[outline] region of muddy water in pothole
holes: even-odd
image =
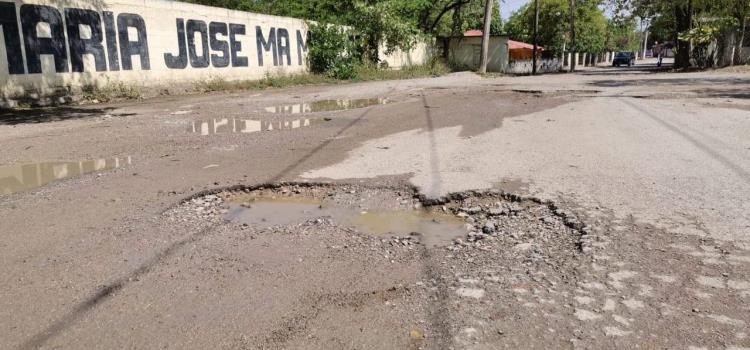
[[[205,136],[221,134],[254,134],[254,133],[297,129],[310,127],[331,119],[325,118],[311,118],[288,120],[266,120],[227,118],[219,118],[217,119],[199,120],[191,122],[188,127],[188,132]]]
[[[0,167],[0,195],[5,195],[25,191],[44,186],[52,182],[75,177],[94,172],[114,169],[131,164],[131,157],[123,158],[102,159],[70,162],[48,162]]]
[[[262,228],[292,225],[320,218],[329,218],[338,225],[351,227],[363,233],[384,238],[390,238],[394,236],[405,237],[418,233],[420,241],[427,246],[437,246],[449,244],[456,238],[466,236],[465,222],[457,217],[452,215],[424,210],[362,210],[351,207],[325,203],[319,200],[304,198],[283,197],[279,198],[263,197],[256,197],[242,204],[234,203],[227,216],[229,220]]]
[[[372,98],[368,99],[351,99],[329,100],[324,100],[307,103],[301,103],[284,105],[267,107],[265,110],[269,113],[284,114],[300,114],[322,112],[329,112],[363,108],[375,105],[380,105],[389,103],[388,99],[380,98]]]

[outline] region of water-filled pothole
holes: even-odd
[[[430,246],[448,245],[455,239],[465,236],[468,232],[465,226],[464,220],[454,215],[427,209],[364,209],[338,204],[334,201],[301,197],[251,196],[236,197],[230,204],[231,209],[226,216],[229,220],[261,228],[271,228],[275,226],[285,226],[316,219],[327,218],[340,225],[350,227],[362,233],[385,238],[413,236],[418,238],[423,244]]]
[[[269,113],[280,114],[298,114],[339,111],[363,108],[372,106],[385,104],[389,103],[389,100],[384,98],[370,98],[366,99],[349,99],[327,100],[323,100],[306,103],[291,104],[267,107],[265,110]]]
[[[542,255],[541,250],[565,250],[569,252],[583,247],[582,223],[569,213],[536,199],[525,199],[497,190],[460,192],[452,194],[439,200],[429,200],[412,188],[386,188],[339,184],[277,184],[252,187],[239,187],[196,197],[175,208],[171,220],[190,222],[230,222],[256,234],[328,232],[332,230],[359,237],[374,237],[386,242],[407,245],[420,243],[429,247],[442,246],[452,251],[489,246],[526,252],[534,259]]]
[[[44,186],[55,181],[67,179],[76,177],[94,172],[114,169],[131,164],[131,157],[125,158],[118,158],[65,162],[47,162],[0,167],[0,194],[5,195],[25,191]]]

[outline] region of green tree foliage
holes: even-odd
[[[350,79],[354,77],[356,70],[356,66],[360,61],[357,55],[358,51],[356,48],[355,43],[351,38],[345,27],[333,25],[310,22],[308,23],[311,33],[308,57],[310,70],[314,73],[327,75],[333,78],[340,79]]]
[[[421,13],[433,4],[425,0],[402,1],[398,0],[372,0],[368,1],[352,0],[188,0],[196,3],[281,16],[293,17],[323,23],[347,26],[352,29],[351,35],[359,41],[356,46],[363,51],[363,58],[375,63],[379,62],[378,51],[379,42],[384,44],[389,51],[397,49],[408,49],[415,43],[420,30],[420,18],[426,16]]]
[[[583,0],[579,0],[577,6],[577,16],[576,20],[577,36],[577,51],[585,51],[594,53],[601,52],[606,48],[607,26],[607,19],[603,12],[599,7],[599,1]]]
[[[692,53],[693,48],[704,49],[705,44],[695,44],[697,39],[704,40],[708,32],[712,38],[708,41],[720,41],[729,36],[734,36],[735,53],[746,33],[748,20],[750,16],[750,1],[746,0],[607,0],[614,6],[626,9],[634,15],[646,19],[651,22],[650,29],[654,41],[671,42],[676,45],[676,67],[686,68],[693,64],[701,65],[695,57],[701,57],[702,53]],[[736,64],[739,55],[734,58]]]
[[[643,33],[638,32],[635,18],[631,16],[623,17],[618,17],[616,16],[608,21],[607,40],[606,46],[608,51],[626,51],[637,52],[642,50]]]
[[[563,48],[570,49],[570,28],[568,20],[570,16],[570,2],[566,0],[539,0],[540,13],[539,22],[539,44],[555,54],[561,53]],[[601,52],[607,47],[608,22],[597,1],[578,0],[576,10],[577,52]],[[513,13],[505,27],[506,32],[513,39],[530,43],[533,41],[534,8],[530,3]]]
[[[379,49],[383,44],[387,54],[397,49],[408,50],[417,42],[421,35],[438,36],[458,35],[469,29],[477,29],[482,27],[485,0],[187,0],[194,3],[281,16],[295,17],[319,23],[340,25],[350,28],[348,35],[354,42],[351,49],[358,51],[357,55],[364,63],[376,65],[379,61]],[[500,34],[501,30],[500,14],[499,10],[494,12],[493,34]],[[336,36],[327,31],[322,34],[334,40]],[[321,57],[322,61],[328,61],[329,57]]]

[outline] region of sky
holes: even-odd
[[[501,15],[503,19],[508,19],[512,13],[512,12],[517,10],[522,6],[531,0],[501,0],[500,8],[501,10]]]

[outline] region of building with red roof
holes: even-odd
[[[533,57],[533,44],[510,40],[507,36],[497,35],[490,36],[488,71],[499,72],[512,72],[517,73],[517,67],[519,63],[525,65],[527,61],[531,61]],[[470,30],[465,32],[462,36],[447,38],[443,38],[444,52],[445,57],[454,65],[473,70],[478,68],[481,60],[481,51],[483,32],[482,30]],[[537,57],[541,59],[544,47],[538,46]],[[525,72],[526,68],[525,66],[520,70]]]

